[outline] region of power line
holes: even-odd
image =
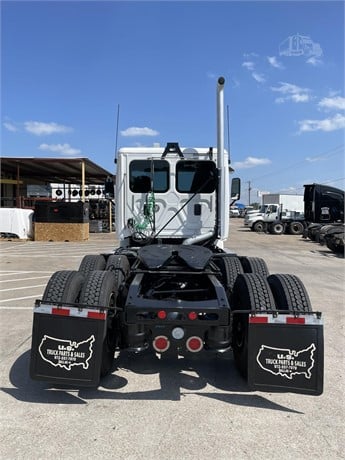
[[[344,146],[345,145],[341,144],[325,152],[309,157],[298,162],[292,164],[281,169],[259,176],[252,178],[252,180],[256,180],[261,179],[265,177],[270,176],[274,174],[278,174],[292,168],[294,168],[299,165],[309,161],[309,162],[313,162],[313,158],[316,162],[317,159],[321,157],[325,159],[329,158],[340,153],[344,150]]]
[[[322,182],[322,184],[326,184],[332,182],[337,182],[343,180],[345,180],[345,177],[337,179],[329,180]]]
[[[322,185],[325,185],[331,183],[338,182],[344,180],[345,180],[345,177],[336,179],[331,179],[324,181],[319,181],[315,182],[318,183]],[[298,191],[304,191],[304,187],[302,186],[298,186],[300,187],[296,187],[293,189],[297,192]]]

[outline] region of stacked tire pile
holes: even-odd
[[[333,253],[338,254],[344,256],[345,234],[345,228],[344,223],[336,223],[324,225],[323,224],[311,223],[303,233],[303,237],[308,238],[313,241],[319,243],[323,246],[327,246]]]

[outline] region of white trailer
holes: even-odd
[[[266,194],[262,195],[262,205],[280,204],[279,205],[284,213],[284,211],[304,212],[304,206],[303,195],[291,194],[282,194],[276,193],[278,194]]]

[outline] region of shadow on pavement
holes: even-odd
[[[179,357],[169,356],[160,359],[152,351],[134,355],[127,352],[121,352],[114,361],[112,373],[101,380],[99,387],[94,389],[78,389],[70,387],[52,386],[47,383],[32,380],[29,375],[30,351],[27,351],[16,360],[10,370],[9,379],[14,388],[1,388],[2,391],[21,401],[33,403],[62,404],[87,404],[89,400],[157,400],[178,401],[191,394],[214,399],[228,404],[294,413],[302,413],[273,402],[263,396],[250,391],[246,383],[239,375],[235,367],[231,352],[220,354],[212,354],[208,352],[199,353],[198,357],[194,356]],[[160,389],[129,392],[124,390],[128,382],[126,378],[115,373],[119,369],[127,371],[129,379],[131,374],[158,374],[160,385]],[[207,387],[213,387],[215,391],[201,391]]]

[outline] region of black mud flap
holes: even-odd
[[[299,314],[297,317],[292,314],[259,314],[249,315],[248,346],[248,383],[252,390],[275,392],[279,391],[299,393],[313,395],[320,395],[323,391],[323,327],[320,313]]]
[[[69,385],[81,387],[95,387],[99,385],[101,366],[103,341],[105,336],[107,314],[106,310],[89,307],[84,308],[58,305],[37,301],[34,311],[30,368],[31,379],[42,380],[55,384]]]

